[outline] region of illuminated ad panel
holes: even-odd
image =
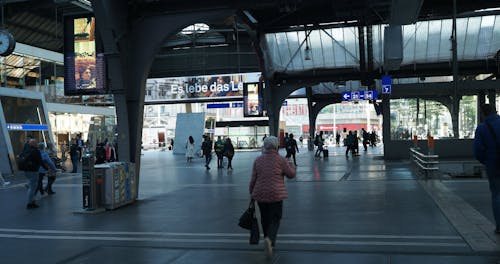
[[[244,86],[243,104],[244,110],[244,117],[254,117],[263,115],[262,110],[262,95],[261,97],[262,91],[263,83],[258,82],[254,83],[245,83]]]
[[[99,94],[104,93],[106,89],[105,84],[105,64],[103,54],[98,52],[96,38],[95,17],[80,17],[78,18],[66,18],[65,25],[65,95],[80,95]]]
[[[226,101],[231,100],[238,101],[243,99],[244,84],[248,82],[258,82],[262,73],[243,73],[241,74],[209,75],[201,76],[180,77],[170,78],[153,78],[147,80],[146,89],[145,101],[150,102],[158,101],[165,102],[200,101]]]

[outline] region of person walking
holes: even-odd
[[[210,164],[212,157],[212,141],[211,141],[209,136],[208,135],[204,137],[205,139],[203,143],[202,142],[202,147],[203,155],[205,156],[206,162],[205,166],[207,170],[210,170],[209,164]]]
[[[363,128],[362,129],[362,142],[364,149],[364,151],[367,151],[367,147],[369,143],[370,139],[370,136],[368,132]]]
[[[29,181],[28,185],[27,198],[27,209],[32,209],[40,207],[36,203],[34,197],[37,186],[38,180],[38,172],[41,165],[46,169],[48,169],[47,165],[43,163],[41,155],[37,145],[37,139],[30,139],[28,143],[29,143],[29,148],[24,151],[21,155],[21,159],[18,165],[20,170],[24,171],[25,176]]]
[[[217,156],[217,167],[218,169],[223,168],[224,144],[224,142],[221,138],[221,136],[218,136],[216,143],[215,141],[214,149]]]
[[[38,147],[43,163],[50,169],[48,170],[45,169],[44,166],[40,166],[38,172],[38,181],[37,188],[34,195],[35,195],[39,192],[42,196],[46,190],[49,195],[55,194],[55,193],[52,189],[52,185],[55,180],[55,175],[56,167],[53,161],[50,157],[48,152],[46,151],[45,147],[45,143],[41,142],[38,145]],[[48,179],[47,187],[43,189],[43,179],[46,174]]]
[[[194,138],[191,136],[190,135],[186,143],[186,151],[187,163],[191,163],[192,160],[194,156],[194,149],[195,147],[194,142]]]
[[[228,159],[228,165],[227,169],[229,170],[230,168],[232,171],[232,160],[235,154],[234,147],[232,144],[231,140],[228,136],[224,145],[224,157],[225,155]]]
[[[320,158],[323,151],[324,140],[323,139],[323,131],[320,131],[320,132],[316,137],[314,141],[314,142],[317,147],[317,149],[315,153],[315,157]]]
[[[355,142],[355,135],[351,132],[353,131],[349,131],[347,136],[346,137],[346,150],[345,154],[347,158],[350,150],[352,155],[354,158],[355,154],[355,146],[354,148]]]
[[[282,217],[283,202],[288,196],[284,181],[284,176],[290,179],[296,177],[296,171],[293,165],[278,153],[279,146],[278,137],[270,136],[264,140],[263,154],[255,159],[253,164],[252,175],[249,187],[249,191],[252,199],[257,201],[261,216],[261,223],[264,236],[264,247],[267,258],[272,258],[273,250],[276,244],[278,230],[280,225],[280,221]]]
[[[287,161],[290,157],[289,144],[289,134],[287,133],[284,134],[283,143],[285,147],[286,155],[286,156]]]
[[[291,132],[289,135],[288,145],[290,146],[289,150],[287,146],[287,148],[289,151],[290,155],[293,159],[293,162],[295,166],[297,166],[296,159],[296,153],[300,152],[299,151],[297,144],[297,142],[294,138],[293,134]]]
[[[476,129],[474,141],[474,154],[477,160],[486,166],[487,175],[488,175],[489,186],[492,196],[491,195],[493,213],[496,225],[495,233],[500,235],[500,117],[492,106],[488,104],[480,106],[481,113],[484,117],[484,122],[480,123]]]
[[[72,163],[72,173],[77,173],[77,169],[79,161],[80,155],[78,150],[79,148],[76,142],[76,140],[72,140],[71,142],[70,149],[70,156]]]

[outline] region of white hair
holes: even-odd
[[[264,139],[264,145],[263,143],[264,150],[278,150],[279,144],[278,138],[274,136],[269,136]]]

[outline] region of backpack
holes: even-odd
[[[223,153],[224,149],[224,143],[221,141],[216,141],[215,145],[215,149],[216,153],[221,154]]]
[[[315,146],[318,146],[319,142],[319,140],[317,136],[314,140],[314,142],[313,142]]]
[[[32,170],[33,165],[34,165],[31,159],[30,160],[31,153],[31,149],[27,151],[20,154],[17,159],[17,165],[19,170],[23,171],[27,171]]]

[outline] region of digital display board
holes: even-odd
[[[166,102],[197,101],[215,101],[232,100],[237,101],[243,98],[244,83],[257,82],[262,74],[258,72],[252,73],[225,74],[215,75],[194,76],[184,77],[158,78],[147,79],[146,89],[145,102],[151,102],[159,101]]]
[[[263,83],[259,82],[254,83],[244,83],[243,89],[243,93],[244,117],[256,117],[263,116],[262,105],[262,93]]]
[[[106,93],[106,76],[104,56],[100,47],[100,43],[97,37],[95,18],[91,16],[83,17],[65,17],[64,31],[65,43],[64,53],[65,79],[64,83],[65,95],[84,95],[101,94]]]

